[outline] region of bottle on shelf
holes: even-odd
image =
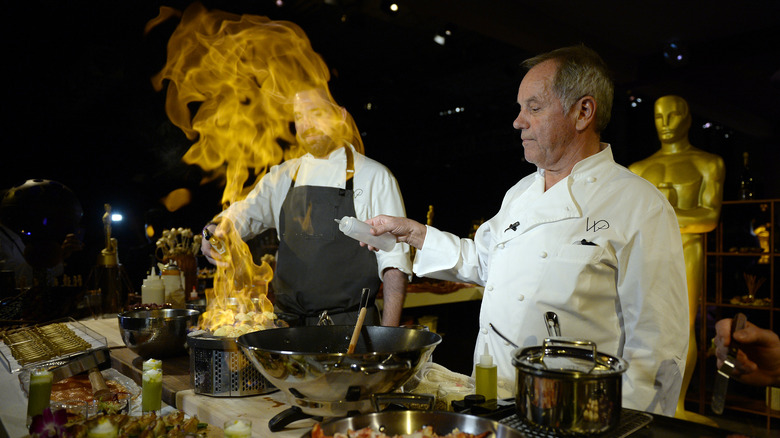
[[[743,200],[747,200],[754,199],[754,182],[752,174],[750,170],[749,161],[749,154],[747,151],[743,153],[743,168],[740,177],[739,186],[738,199]]]

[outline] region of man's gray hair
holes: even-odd
[[[525,60],[521,65],[528,70],[541,63],[550,60],[556,61],[558,67],[553,82],[553,90],[561,101],[563,107],[567,114],[578,100],[585,96],[592,96],[596,102],[595,128],[597,133],[601,133],[609,123],[614,93],[614,87],[607,66],[598,54],[593,50],[583,45],[577,45],[557,49]]]

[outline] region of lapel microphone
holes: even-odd
[[[505,230],[505,232],[509,230],[510,228],[512,231],[516,231],[519,225],[519,221],[508,226]]]

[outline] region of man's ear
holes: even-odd
[[[596,111],[597,105],[594,98],[586,95],[578,100],[575,105],[576,117],[576,129],[579,131],[584,131],[590,124],[595,123]]]

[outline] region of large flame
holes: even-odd
[[[238,15],[216,10],[209,11],[198,3],[193,3],[182,13],[169,7],[161,7],[159,16],[148,22],[146,32],[171,17],[182,17],[169,41],[166,65],[151,81],[158,92],[167,84],[166,111],[171,121],[195,142],[183,158],[186,163],[198,165],[210,174],[206,181],[223,175],[226,179],[222,200],[223,208],[243,198],[271,166],[304,153],[290,128],[295,120],[292,107],[297,92],[310,89],[324,90],[326,99],[335,105],[328,89],[329,71],[323,60],[314,50],[302,29],[293,23],[252,15]],[[214,287],[206,292],[207,310],[201,315],[199,326],[217,335],[234,336],[250,331],[274,326],[273,305],[267,297],[267,289],[273,275],[271,267],[263,261],[261,267],[254,264],[249,249],[227,219],[219,224],[213,245],[225,245],[214,279]],[[362,140],[351,116],[345,112],[338,134],[363,153]],[[189,202],[189,197],[173,192],[164,200],[169,209],[174,210]]]
[[[210,239],[210,243],[220,252],[219,261],[214,279],[214,288],[206,290],[207,309],[199,317],[199,327],[212,331],[215,335],[233,337],[249,332],[274,327],[276,316],[273,311],[273,305],[267,297],[268,286],[273,276],[272,268],[264,262],[259,266],[254,263],[248,247],[239,236],[232,223],[227,219],[222,219],[214,236]]]
[[[224,206],[243,198],[270,166],[304,154],[290,129],[293,118],[291,103],[296,91],[307,88],[327,88],[330,75],[325,62],[312,48],[309,40],[301,28],[292,22],[271,20],[266,17],[251,15],[237,15],[217,10],[208,11],[200,3],[193,3],[181,15],[181,20],[169,41],[166,66],[151,80],[159,92],[167,80],[166,111],[171,121],[184,131],[188,138],[197,141],[182,158],[189,164],[196,164],[208,172],[225,172],[226,184],[222,199]],[[348,125],[351,130],[349,141],[362,153],[363,145],[353,120],[348,116]],[[159,16],[147,25],[147,30],[169,17],[178,15],[173,9],[162,7]],[[197,107],[194,116],[190,110]],[[257,177],[249,182],[252,174]]]

